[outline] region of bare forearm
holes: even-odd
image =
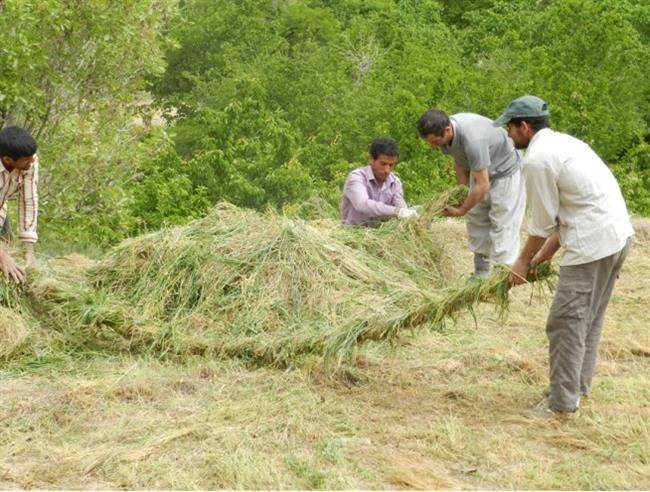
[[[455,170],[457,182],[457,185],[469,185],[469,181],[470,175],[468,170],[462,167],[458,161],[455,161]]]
[[[537,236],[529,236],[523,248],[520,253],[519,258],[522,262],[525,262],[525,264],[530,265],[533,258],[540,250],[546,242],[546,238],[541,237]]]
[[[557,233],[553,233],[549,238],[547,238],[543,245],[537,253],[532,260],[533,265],[541,263],[547,261],[551,260],[560,247],[559,237]]]
[[[469,184],[469,172],[466,170],[458,167],[457,166],[455,170],[456,172],[456,177],[457,185],[463,185],[468,186]]]
[[[460,208],[466,212],[472,209],[476,204],[480,202],[489,190],[490,186],[489,182],[484,184],[475,184],[470,191],[467,197],[463,203]]]
[[[25,262],[27,267],[33,266],[35,263],[35,243],[31,242],[24,242],[23,244],[25,251]]]

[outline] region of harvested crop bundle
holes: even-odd
[[[494,302],[503,308],[507,303],[506,271],[498,270],[490,279],[451,288],[452,269],[449,241],[431,226],[444,205],[463,200],[467,190],[455,189],[439,197],[422,209],[416,220],[383,222],[374,228],[349,228],[329,219],[311,220],[293,219],[272,211],[261,213],[220,203],[208,216],[188,224],[126,240],[108,252],[99,262],[54,260],[24,287],[4,285],[0,293],[1,304],[14,310],[26,305],[35,312],[41,329],[54,330],[66,350],[89,349],[93,350],[143,352],[162,356],[196,354],[234,357],[281,366],[297,365],[303,356],[312,354],[340,361],[353,354],[357,346],[367,340],[393,340],[401,331],[425,325],[434,327],[481,302]]]

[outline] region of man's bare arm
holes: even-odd
[[[532,260],[537,254],[547,241],[547,238],[536,236],[529,236],[517,259],[513,265],[509,277],[509,281],[511,285],[517,285],[525,283],[527,274],[532,265]]]
[[[443,211],[443,215],[447,216],[456,217],[464,216],[470,210],[479,202],[481,201],[490,188],[490,183],[488,169],[477,171],[471,172],[474,179],[474,184],[471,189],[469,194],[463,203],[463,204],[458,207],[447,206]]]
[[[533,267],[541,263],[551,260],[560,247],[559,237],[557,233],[553,233],[545,242],[541,248],[537,253],[531,260],[531,266]]]
[[[25,242],[23,243],[25,250],[25,259],[26,267],[29,268],[35,266],[36,259],[35,256],[35,243],[29,242]]]
[[[470,178],[469,170],[465,169],[461,164],[458,159],[454,158],[455,162],[455,170],[457,181],[457,185],[464,185],[469,186],[469,176]]]

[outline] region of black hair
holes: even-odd
[[[420,136],[423,137],[432,134],[436,136],[443,136],[445,128],[451,124],[449,117],[445,112],[437,109],[428,109],[420,118],[417,123],[417,129]]]
[[[386,138],[376,138],[371,144],[369,152],[373,159],[377,159],[380,155],[395,156],[399,157],[399,151],[396,143],[394,140]]]
[[[0,156],[8,156],[15,160],[20,158],[33,156],[37,150],[37,144],[33,137],[28,132],[21,128],[16,126],[8,126],[0,131]]]
[[[511,118],[509,122],[519,127],[523,121],[530,125],[534,133],[545,128],[550,128],[550,121],[549,116],[538,116],[536,117],[521,117]]]

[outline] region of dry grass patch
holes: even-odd
[[[392,489],[396,488],[569,489],[650,489],[649,388],[650,359],[636,350],[648,346],[650,315],[645,304],[637,302],[648,290],[650,247],[638,242],[626,264],[606,318],[601,356],[591,396],[582,402],[580,412],[570,418],[541,421],[526,417],[523,410],[539,400],[546,385],[547,345],[544,328],[549,298],[531,297],[529,287],[512,290],[509,316],[504,322],[489,304],[477,307],[475,320],[467,314],[441,332],[422,330],[404,333],[394,345],[370,341],[360,349],[348,376],[324,370],[316,360],[309,359],[301,370],[280,370],[264,366],[255,368],[239,360],[188,356],[181,362],[142,355],[100,356],[69,359],[18,375],[5,372],[0,380],[0,488],[247,488]],[[471,259],[460,240],[452,245],[458,252],[457,271],[469,271]],[[443,225],[462,238],[462,224],[449,221]]]

